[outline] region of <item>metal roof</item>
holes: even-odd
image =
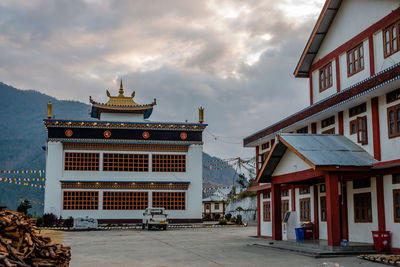
[[[278,141],[274,146],[267,159],[264,163],[257,177],[257,182],[269,182],[272,175],[288,148],[307,163],[314,170],[332,170],[342,171],[345,167],[363,168],[370,169],[373,164],[377,162],[374,158],[361,147],[354,143],[343,135],[321,134],[279,134]]]

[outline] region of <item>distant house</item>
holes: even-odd
[[[301,56],[294,73],[295,77],[308,79],[310,106],[245,138],[243,146],[255,148],[258,186],[249,189],[258,192],[258,236],[278,240],[282,239],[282,220],[286,211],[296,211],[297,223],[314,222],[315,234],[318,239],[327,240],[329,246],[340,246],[342,240],[372,243],[371,230],[390,231],[392,235],[392,250],[400,254],[400,9],[398,0],[377,0],[373,1],[351,0],[327,0]]]
[[[203,199],[203,218],[208,215],[212,217],[210,218],[214,218],[217,214],[221,216],[225,215],[226,201],[226,197],[219,195],[213,195],[211,196]]]
[[[202,198],[202,131],[208,126],[202,123],[202,109],[200,109],[200,123],[178,122],[156,122],[148,120],[156,102],[145,105],[136,104],[134,100],[135,91],[129,96],[125,96],[122,81],[118,96],[112,96],[107,90],[108,102],[100,103],[91,99],[91,117],[98,119],[88,121],[53,118],[49,104],[48,119],[44,120],[47,131],[46,182],[44,212],[64,217],[89,217],[98,219],[100,223],[140,222],[145,209],[149,207],[162,207],[166,209],[171,222],[202,222],[201,202]]]

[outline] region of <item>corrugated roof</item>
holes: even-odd
[[[298,152],[310,161],[313,165],[318,166],[334,165],[341,166],[372,166],[372,164],[377,162],[374,158],[361,147],[342,135],[310,134],[281,134],[280,138],[286,142]]]

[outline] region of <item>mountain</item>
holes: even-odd
[[[88,115],[89,105],[75,101],[57,100],[57,99],[33,90],[20,90],[6,84],[0,82],[0,98],[3,102],[0,106],[0,131],[1,135],[0,142],[0,170],[45,170],[45,153],[42,147],[46,146],[46,130],[43,124],[43,120],[47,114],[47,104],[50,100],[53,104],[53,115],[57,118],[92,120]],[[34,201],[30,213],[42,214],[43,193],[43,189],[26,186],[10,184],[0,181],[0,205],[4,205],[11,209],[16,209],[20,201],[24,199],[28,199]],[[219,170],[204,168],[203,177],[205,182],[223,186],[232,184],[232,178],[236,172],[231,168],[226,168]],[[39,174],[8,174],[0,173],[0,178],[40,178]],[[208,166],[213,162],[219,159],[203,153],[203,165]],[[34,183],[42,185],[44,183]]]

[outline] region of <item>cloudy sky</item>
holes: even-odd
[[[314,24],[325,0],[206,0],[202,1],[178,0],[143,1],[83,0],[1,0],[0,7],[0,81],[21,89],[34,89],[60,99],[71,99],[88,103],[89,95],[98,101],[106,101],[105,89],[110,89],[111,94],[117,94],[118,79],[122,77],[126,93],[136,90],[136,103],[147,104],[157,97],[157,104],[150,120],[161,121],[198,121],[197,107],[205,106],[205,119],[209,125],[204,134],[204,151],[223,158],[252,156],[255,150],[242,147],[242,138],[306,106],[308,102],[307,80],[294,78],[292,74]]]

